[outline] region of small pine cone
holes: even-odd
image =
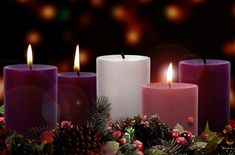
[[[101,144],[100,143],[100,137],[97,131],[94,130],[89,127],[83,126],[77,127],[79,126],[73,125],[62,125],[64,126],[59,126],[59,128],[55,130],[55,134],[53,140],[53,144],[52,142],[54,154],[83,154],[85,155],[92,151],[93,152],[98,152]]]

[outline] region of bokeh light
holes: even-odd
[[[121,20],[119,21],[126,19],[127,18],[126,15],[126,11],[124,7],[120,5],[116,5],[118,6],[114,6],[112,9],[112,17],[117,20]]]
[[[176,22],[180,22],[184,20],[185,18],[185,14],[183,10],[180,6],[173,4],[169,5],[166,7],[165,13],[166,17],[169,21]]]
[[[54,5],[48,4],[46,5],[45,5],[40,8],[40,12],[39,12],[42,19],[45,20],[50,20],[54,19],[54,18],[56,15],[56,7]]]
[[[91,7],[92,6],[98,8],[98,7],[102,7],[104,4],[104,0],[90,0]]]
[[[25,4],[29,2],[31,0],[17,0],[17,2],[21,4]]]
[[[196,4],[200,4],[205,2],[207,0],[191,0],[192,2],[192,3]]]
[[[231,80],[230,91],[230,101],[231,109],[232,113],[235,113],[235,90],[234,83],[235,85],[234,79]]]
[[[126,42],[131,45],[133,45],[137,44],[140,40],[140,30],[139,30],[136,28],[132,28],[128,30],[126,34]]]
[[[41,42],[42,38],[40,32],[35,30],[32,30],[26,33],[26,42],[29,43],[33,44],[34,45],[39,45]]]
[[[85,65],[89,64],[90,59],[88,58],[90,58],[89,53],[90,52],[86,49],[82,48],[80,50],[80,61],[81,65]]]
[[[230,56],[235,56],[235,40],[231,41],[229,41],[225,43],[224,42],[223,49],[224,53]]]

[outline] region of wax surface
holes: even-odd
[[[199,131],[203,131],[205,127],[207,120],[209,123],[210,129],[214,131],[221,131],[224,129],[225,125],[229,123],[230,115],[229,93],[230,85],[230,62],[222,60],[217,60],[207,59],[205,65],[201,59],[193,59],[191,60],[184,60],[179,63],[179,81],[184,82],[197,84],[199,88]]]
[[[168,84],[164,83],[150,83],[152,84],[143,85],[142,90],[142,116],[145,115],[155,115],[155,114],[159,115],[163,122],[165,122],[168,126],[173,127],[178,123],[182,125],[185,129],[197,134],[198,128],[198,89],[197,85],[184,83],[172,83],[171,88],[169,88]],[[193,123],[189,123],[188,121],[188,117],[192,117],[193,119]]]
[[[5,112],[4,110],[6,127],[8,129],[12,129],[24,134],[32,127],[47,127],[52,128],[56,127],[56,123],[57,117],[56,118],[57,100],[57,67],[48,65],[38,65],[34,64],[31,71],[28,66],[23,64],[17,65],[12,65],[4,67],[4,104]]]
[[[91,108],[95,106],[96,102],[96,74],[94,73],[84,72],[80,72],[78,77],[77,73],[71,72],[65,72],[63,73],[59,73],[58,76],[58,113],[59,121],[67,120],[76,122],[80,124],[82,124],[87,118],[88,113]]]
[[[142,84],[150,83],[150,57],[131,55],[125,55],[125,59],[122,59],[121,55],[109,55],[107,56],[102,56],[98,57],[96,61],[97,65],[97,96],[107,96],[111,103],[111,115],[113,119],[126,116],[128,117],[132,117],[140,114],[141,110],[141,88]]]

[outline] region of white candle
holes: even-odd
[[[107,96],[111,103],[111,116],[113,119],[124,116],[128,117],[132,117],[140,114],[141,110],[141,87],[143,84],[150,83],[150,58],[145,56],[129,55],[125,55],[125,59],[120,55],[109,55],[105,56],[101,56],[96,59],[97,66],[97,96]]]

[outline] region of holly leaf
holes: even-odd
[[[183,126],[178,123],[177,123],[175,127],[173,127],[179,131],[179,132],[183,132],[184,130]]]
[[[201,141],[207,142],[207,146],[206,144],[205,148],[206,149],[208,153],[215,151],[215,148],[216,150],[218,144],[224,139],[223,137],[219,137],[216,132],[214,132],[209,129],[209,123],[207,122],[205,129],[202,134],[196,137],[195,140],[195,141],[199,142],[199,141],[203,142]],[[203,138],[203,135],[207,134],[208,134],[208,139]]]
[[[131,143],[135,138],[135,132],[134,128],[130,126],[131,127],[128,127],[125,129],[126,131],[123,136],[126,140],[128,142],[126,143]]]

